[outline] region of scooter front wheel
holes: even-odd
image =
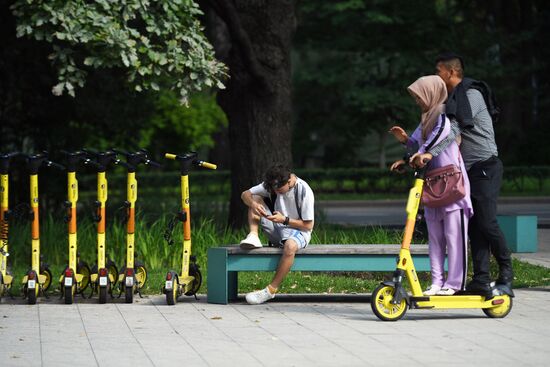
[[[202,283],[202,275],[197,266],[193,271],[189,272],[194,278],[191,284],[191,287],[189,291],[184,294],[187,296],[192,296],[196,294],[200,288],[200,287]]]
[[[49,268],[47,267],[46,267],[42,269],[41,274],[42,275],[46,277],[44,284],[42,286],[43,291],[46,292],[50,288],[52,281],[52,274]]]
[[[77,289],[77,293],[83,293],[88,286],[90,282],[90,278],[91,272],[90,268],[86,262],[82,261],[80,261],[77,265],[77,273],[82,275],[82,279],[78,288]]]
[[[111,278],[114,279],[112,284],[110,284],[114,287],[118,281],[118,273],[119,275],[118,269],[116,265],[112,260],[108,259],[107,264],[106,262],[106,267]]]
[[[391,303],[395,294],[395,287],[387,285],[381,284],[373,291],[371,298],[371,307],[375,315],[380,319],[384,321],[396,321],[400,319],[405,315],[407,308],[406,300],[403,298],[399,304],[395,304]]]
[[[142,289],[145,284],[147,280],[147,270],[144,264],[138,262],[135,266],[135,276],[137,283],[137,287],[138,289]]]
[[[503,302],[499,305],[495,307],[482,309],[482,310],[485,314],[486,315],[491,318],[503,318],[507,316],[510,312],[513,304],[512,299],[513,298],[506,294],[502,296]]]

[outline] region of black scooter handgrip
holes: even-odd
[[[125,155],[123,156],[128,156],[130,153],[127,151],[120,149],[116,148],[112,148],[111,150],[118,154]]]
[[[147,160],[145,163],[146,165],[150,165],[150,166],[158,168],[162,168],[162,164],[159,163],[151,160]]]
[[[66,170],[66,167],[60,164],[50,161],[46,161],[45,164],[48,167],[52,167],[61,170]]]
[[[98,163],[88,158],[87,158],[82,162],[86,165],[88,165],[94,167],[96,169],[100,169],[102,166]]]
[[[10,159],[21,156],[24,156],[24,154],[20,152],[9,152],[11,153],[0,154],[0,158],[3,159]]]
[[[126,168],[129,168],[130,166],[129,164],[119,159],[115,160],[114,163],[116,165],[120,165]]]

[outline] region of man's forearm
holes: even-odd
[[[251,192],[249,191],[251,190],[246,190],[248,191],[244,191],[241,195],[241,198],[243,202],[246,206],[251,207],[251,206],[253,202],[253,197]]]
[[[299,230],[306,231],[312,230],[314,225],[314,221],[312,220],[308,221],[304,221],[300,219],[295,219],[289,218],[289,221],[288,226]]]

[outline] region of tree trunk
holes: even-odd
[[[295,27],[294,1],[256,0],[211,0],[209,4],[224,23],[228,34],[223,45],[213,42],[217,50],[225,50],[226,54],[219,57],[228,65],[230,78],[226,83],[227,88],[218,93],[218,102],[228,117],[231,158],[232,183],[229,216],[229,224],[237,229],[246,224],[246,208],[239,197],[243,191],[262,181],[263,174],[271,165],[278,163],[290,165],[292,161],[291,152],[291,95],[290,56],[291,40]],[[231,47],[226,47],[229,40]]]

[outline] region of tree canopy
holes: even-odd
[[[17,19],[17,37],[28,36],[40,41],[45,40],[53,45],[49,58],[57,69],[58,82],[52,89],[56,96],[65,92],[74,97],[76,87],[84,85],[89,68],[123,68],[128,82],[138,91],[147,90],[159,91],[162,85],[177,90],[185,102],[191,92],[199,91],[204,87],[223,87],[224,66],[215,59],[212,47],[203,35],[198,16],[202,14],[197,4],[190,0],[163,0],[159,1],[139,0],[109,1],[105,0],[90,1],[74,0],[50,1],[28,0],[16,0],[11,8]]]

